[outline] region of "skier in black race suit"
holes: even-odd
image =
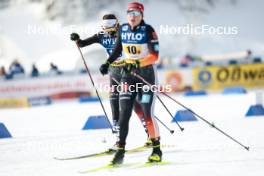
[[[114,62],[120,66],[123,71],[121,75],[121,83],[124,87],[123,92],[120,93],[119,101],[120,111],[119,123],[120,129],[120,139],[118,143],[118,148],[112,161],[113,165],[122,163],[124,158],[126,141],[128,133],[129,121],[135,101],[138,99],[142,108],[145,121],[147,125],[149,136],[152,142],[152,152],[148,159],[149,162],[162,162],[162,153],[160,147],[160,139],[159,128],[153,114],[153,101],[154,93],[149,86],[145,85],[142,81],[131,74],[133,72],[138,74],[151,84],[155,85],[155,75],[153,66],[156,60],[158,60],[159,48],[158,39],[156,33],[152,27],[144,22],[143,17],[144,8],[143,4],[136,2],[128,3],[127,18],[128,22],[120,26],[117,36],[116,47],[105,63],[101,65],[100,70],[103,75],[108,73],[109,67]],[[147,89],[138,88],[139,83]],[[122,59],[118,56],[123,52]]]

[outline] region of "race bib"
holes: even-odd
[[[139,44],[123,44],[123,49],[124,53],[128,56],[137,56],[141,54],[142,52],[142,46]]]

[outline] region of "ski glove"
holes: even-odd
[[[100,66],[100,71],[102,75],[108,74],[108,71],[110,63],[108,62],[105,63]]]
[[[133,72],[137,69],[140,68],[140,62],[138,61],[133,62],[135,63],[126,63],[125,68],[124,66],[123,70],[125,73],[129,73],[129,74]]]
[[[70,38],[72,41],[76,41],[80,40],[80,36],[76,33],[72,33],[70,36]]]

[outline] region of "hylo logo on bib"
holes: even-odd
[[[143,39],[143,34],[141,33],[133,34],[135,33],[122,33],[122,36],[121,36],[123,40],[138,40],[139,41]]]

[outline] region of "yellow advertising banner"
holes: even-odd
[[[197,67],[192,69],[194,79],[193,84],[193,86],[192,86],[194,90],[205,90],[203,89],[212,90],[217,90],[222,89],[226,87],[229,87],[242,86],[246,88],[251,88],[264,87],[264,64],[247,64],[243,65],[219,66]]]
[[[20,99],[16,98],[1,98],[0,101],[0,109],[3,108],[14,108],[29,107],[28,100],[27,98],[18,98]]]

